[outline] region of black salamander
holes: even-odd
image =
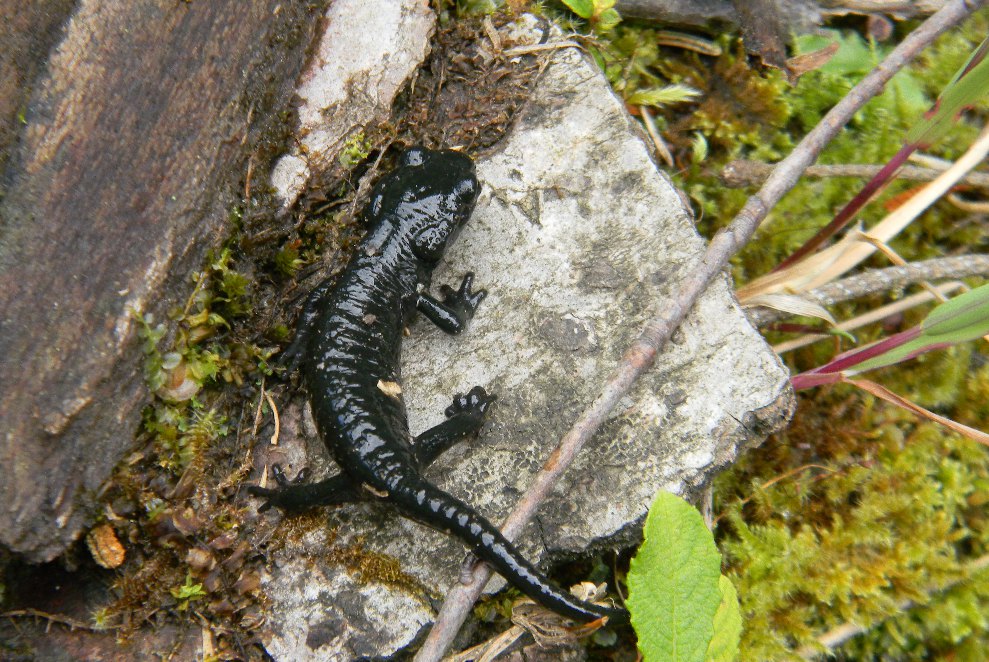
[[[422,470],[454,443],[477,432],[494,397],[479,386],[455,397],[444,422],[412,438],[400,389],[400,349],[404,330],[418,310],[448,334],[461,332],[486,293],[472,290],[473,274],[466,273],[458,290],[442,286],[442,301],[428,295],[432,271],[473,211],[480,189],[472,161],[461,153],[413,148],[403,154],[399,167],[380,180],[364,213],[369,230],[344,273],[332,284],[327,280],[314,291],[303,311],[295,340],[285,354],[301,367],[319,432],[344,473],[316,483],[304,484],[304,471],[291,483],[277,466],[274,473],[280,489],[251,488],[250,493],[267,499],[261,510],[275,506],[291,511],[374,498],[391,502],[404,516],[457,536],[521,592],[558,613],[582,622],[606,616],[614,622],[628,621],[627,611],[583,602],[548,582],[483,515],[422,477]]]

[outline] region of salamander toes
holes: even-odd
[[[459,288],[455,290],[447,285],[441,285],[440,290],[443,304],[447,306],[463,312],[468,318],[472,316],[480,303],[487,295],[487,290],[472,291],[474,276],[473,272],[468,272],[464,276]]]
[[[275,497],[279,491],[255,486],[250,484],[247,488],[247,492],[252,496],[265,499],[265,503],[258,507],[258,512],[262,513],[268,510],[274,505]]]
[[[463,413],[474,416],[483,417],[486,413],[489,406],[497,399],[496,395],[487,393],[483,387],[479,386],[475,386],[466,394],[457,394],[454,398],[453,403],[447,409],[445,413],[447,417],[451,417],[459,413]]]

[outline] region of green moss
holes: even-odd
[[[901,659],[964,644],[973,637],[989,645],[985,627],[976,628],[975,609],[962,609],[965,599],[974,599],[984,612],[989,577],[984,573],[966,579],[966,563],[985,554],[989,546],[984,505],[989,498],[989,456],[972,442],[948,435],[937,425],[917,422],[914,416],[842,387],[819,395],[815,401],[804,400],[791,428],[748,456],[716,482],[720,513],[719,541],[746,614],[742,659],[786,659],[798,647],[813,645],[818,635],[849,621],[873,629],[851,643],[852,659],[867,659],[875,654]],[[915,614],[892,620],[906,601],[928,605],[940,615],[929,622]],[[964,402],[979,397],[984,383],[961,395]],[[938,591],[964,579],[966,583],[943,594]],[[955,610],[939,611],[955,603]]]
[[[193,401],[189,411],[164,404],[151,407],[145,410],[145,429],[156,437],[160,465],[176,473],[180,473],[202,455],[207,447],[229,432],[226,418],[213,409],[205,409],[199,402]]]
[[[842,654],[850,659],[982,659],[989,644],[986,619],[989,572],[970,573],[969,564],[989,548],[989,460],[985,449],[844,385],[803,394],[793,427],[744,458],[716,481],[719,541],[746,617],[741,659],[788,659],[830,629],[851,621],[868,630],[845,645]],[[656,122],[676,161],[672,177],[693,201],[700,231],[709,235],[732,220],[755,188],[726,189],[718,175],[733,158],[778,161],[893,47],[868,42],[852,30],[837,31],[800,43],[804,53],[836,40],[841,50],[827,65],[804,75],[792,89],[776,71],[756,71],[730,34],[719,38],[722,55],[714,57],[657,46],[656,31],[624,22],[591,50],[617,92],[627,99],[640,91],[681,83],[703,93],[694,103],[659,108]],[[904,137],[989,30],[989,11],[982,10],[961,28],[945,34],[860,110],[818,159],[825,164],[884,163],[901,147]],[[937,352],[869,376],[916,402],[978,429],[989,419],[989,369],[970,345]],[[738,283],[768,272],[831,219],[865,181],[851,178],[805,179],[781,201],[732,265]],[[985,229],[945,202],[934,205],[892,243],[907,261],[970,250],[985,241]],[[858,216],[867,227],[880,220],[918,184],[895,182]],[[982,123],[962,121],[929,152],[951,159],[968,147]],[[783,357],[796,372],[820,365],[848,344],[818,343]],[[855,335],[863,343],[921,321],[923,311],[905,313],[899,327],[861,329]],[[837,318],[847,318],[885,302],[879,297],[834,307]],[[985,98],[973,111],[984,115],[989,106]],[[877,256],[871,264],[885,267],[889,262]],[[902,611],[907,602],[922,606]]]
[[[366,136],[364,132],[358,132],[347,138],[338,158],[341,165],[345,168],[352,168],[368,157],[373,144]]]
[[[277,271],[282,275],[289,278],[294,277],[300,268],[305,264],[305,260],[301,259],[297,246],[289,244],[282,247],[276,254],[274,260],[274,265]]]
[[[135,314],[144,346],[146,380],[156,397],[143,413],[143,429],[152,436],[159,456],[158,464],[176,473],[183,471],[199,457],[209,445],[228,432],[225,418],[213,408],[205,406],[198,397],[205,387],[222,383],[243,384],[247,375],[272,373],[267,361],[271,352],[251,343],[227,337],[217,339],[230,330],[232,321],[251,314],[251,280],[233,267],[232,249],[225,248],[208,256],[205,269],[189,276],[196,285],[183,307],[170,311],[170,326],[163,323],[155,325],[152,317]]]
[[[202,599],[207,595],[201,583],[194,583],[191,576],[187,574],[185,583],[177,587],[172,588],[170,591],[173,597],[178,600],[177,610],[182,611],[188,609],[191,602]]]
[[[737,585],[746,617],[742,659],[782,659],[828,630],[849,621],[871,628],[898,613],[902,602],[939,603],[952,599],[952,594],[938,595],[936,591],[961,579],[965,561],[985,553],[989,535],[971,525],[984,519],[982,503],[989,474],[989,459],[970,442],[947,436],[934,424],[918,424],[908,415],[853,393],[844,399],[832,392],[819,398],[835,410],[831,413],[802,410],[792,428],[719,479],[716,490],[723,504],[720,543],[728,561],[728,574]],[[896,646],[885,638],[893,626],[888,623],[855,643],[862,651],[881,639],[886,654],[898,658]],[[968,621],[953,623],[941,617],[927,629],[938,637],[951,630],[961,632]],[[984,593],[989,587],[984,578],[973,578],[972,590]],[[907,619],[915,630],[926,625]],[[766,487],[769,481],[793,473]]]

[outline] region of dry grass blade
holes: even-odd
[[[935,422],[982,445],[989,446],[989,434],[957,422],[930,411],[891,391],[878,383],[865,379],[846,379],[845,381],[858,387],[879,398],[908,410],[922,417]]]
[[[820,305],[825,306],[905,288],[923,281],[945,281],[974,276],[989,277],[989,255],[971,253],[908,263],[902,266],[871,270],[833,282],[820,288],[816,288],[800,296]],[[746,309],[746,314],[755,326],[761,327],[784,318],[787,314],[764,307]]]
[[[838,323],[826,308],[818,303],[798,295],[768,293],[752,297],[746,301],[746,305],[753,306],[760,306],[795,315],[814,317],[824,320],[833,325]]]
[[[836,244],[804,259],[795,265],[752,281],[738,290],[737,294],[742,303],[759,294],[772,293],[798,293],[819,287],[837,278],[856,266],[875,252],[875,243],[858,241],[853,231]],[[869,231],[868,236],[875,242],[888,242],[930,206],[939,199],[970,171],[983,162],[989,153],[989,126],[986,126],[968,150],[957,162]]]
[[[517,625],[513,625],[512,627],[496,636],[480,644],[458,654],[444,658],[444,662],[488,662],[495,659],[504,651],[526,633],[525,629]]]
[[[932,293],[925,291],[904,298],[835,325],[837,330],[848,332],[879,321],[893,315],[929,302],[936,298]],[[818,334],[807,334],[778,344],[773,346],[773,350],[778,354],[782,354],[834,336]],[[936,290],[940,295],[944,296],[964,287],[964,283],[956,281],[936,285]]]

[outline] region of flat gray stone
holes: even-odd
[[[672,296],[705,247],[677,191],[652,162],[649,149],[597,67],[574,49],[556,51],[523,115],[495,153],[477,162],[484,189],[474,216],[434,277],[434,284],[456,284],[468,269],[489,293],[468,329],[458,337],[447,336],[420,319],[405,343],[403,367],[411,427],[416,433],[440,421],[453,395],[480,383],[499,398],[479,439],[450,449],[427,473],[437,484],[472,504],[496,523],[505,517],[564,432],[592,400],[646,320]],[[727,277],[714,283],[658,360],[588,446],[539,513],[538,527],[529,526],[519,544],[532,560],[564,557],[636,541],[645,512],[658,489],[688,494],[785,421],[794,405],[786,371],[736,305]],[[279,550],[264,589],[272,604],[265,646],[278,659],[348,659],[359,654],[354,642],[371,640],[383,656],[411,643],[434,616],[429,601],[455,583],[466,549],[457,541],[399,517],[374,503],[327,510],[328,527],[309,532]],[[312,559],[359,541],[369,551],[400,559],[402,570],[429,592],[357,580],[348,569]]]

